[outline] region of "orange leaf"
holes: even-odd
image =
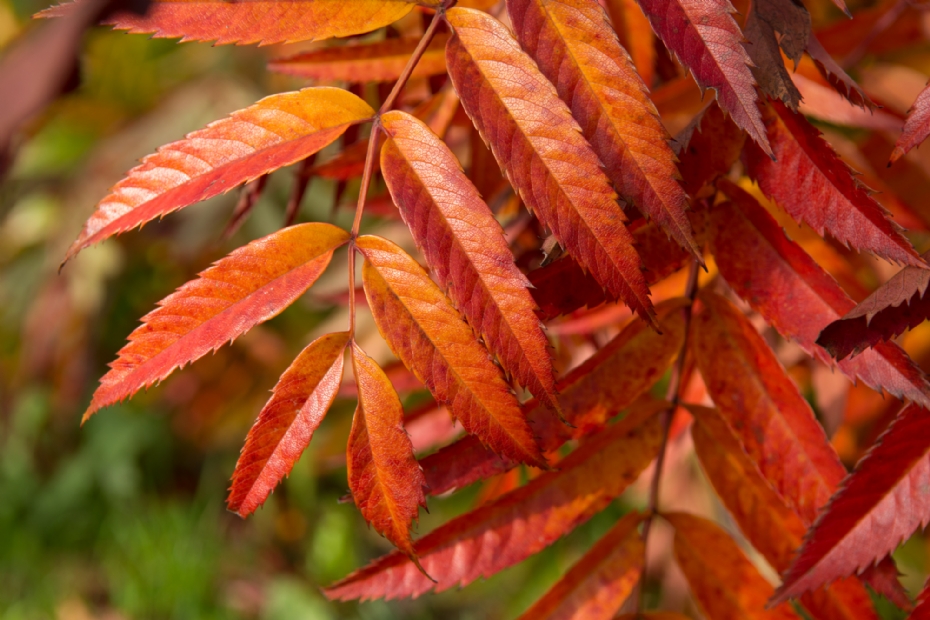
[[[696,453],[704,471],[725,506],[749,541],[778,572],[787,569],[803,539],[807,527],[765,479],[757,466],[745,452],[741,443],[727,423],[716,410],[691,405],[687,407],[696,419],[691,431]],[[857,580],[852,579],[832,585],[829,589],[809,594],[802,598],[802,602],[814,619],[828,620],[877,618],[867,591]]]
[[[717,620],[754,620],[799,619],[789,605],[782,605],[773,609],[765,609],[766,602],[774,588],[764,579],[732,538],[715,523],[696,516],[682,513],[662,515],[675,527],[674,552],[678,564],[686,576],[694,597],[705,616]]]
[[[619,521],[601,538],[590,549],[546,594],[521,616],[521,620],[529,620],[541,618],[583,618],[591,620],[610,620],[630,595],[639,580],[644,560],[645,547],[637,528],[643,517],[641,513],[631,512]]]
[[[127,398],[140,389],[162,380],[175,370],[236,338],[254,326],[276,316],[308,289],[325,270],[335,249],[348,241],[348,232],[329,224],[309,223],[284,229],[238,249],[158,303],[160,307],[142,318],[142,325],[133,332],[104,377],[83,417],[84,422],[97,410]]]
[[[386,184],[414,238],[441,285],[507,371],[561,415],[555,389],[555,381],[546,338],[534,312],[535,304],[527,288],[529,282],[513,263],[513,255],[503,236],[503,230],[462,170],[458,161],[446,145],[435,136],[425,124],[404,112],[394,111],[382,115],[382,125],[390,138],[382,149],[381,165]]]
[[[374,112],[365,102],[347,91],[335,88],[322,87],[270,96],[249,107],[188,135],[185,139],[162,147],[154,154],[148,156],[111,190],[111,194],[103,199],[66,255],[66,261],[86,247],[184,207],[228,191],[236,186],[307,157],[331,143],[352,124],[373,116]],[[247,2],[240,4],[209,3],[212,6],[248,6],[254,3]]]
[[[622,46],[628,50],[638,72],[647,88],[651,87],[654,81],[656,56],[654,34],[650,24],[635,0],[606,0],[605,6],[611,19],[612,25]]]
[[[906,397],[930,407],[930,391],[922,371],[895,343],[882,343],[856,357],[837,362],[815,342],[821,330],[853,309],[856,304],[835,281],[799,246],[788,238],[769,213],[750,195],[734,184],[722,180],[717,184],[735,202],[717,205],[711,212],[710,245],[720,272],[737,294],[745,300],[785,337],[797,342],[805,351],[827,364],[834,364],[852,380],[859,379],[874,389],[883,389],[900,398]]]
[[[641,322],[632,323],[610,342],[577,368],[572,370],[559,384],[563,409],[567,420],[574,428],[561,424],[548,409],[532,400],[522,407],[541,447],[546,452],[555,451],[570,440],[597,432],[614,416],[629,407],[662,377],[677,357],[684,341],[684,315],[682,311],[688,302],[680,298],[661,303],[657,308],[662,334],[657,333]],[[431,493],[440,494],[512,468],[515,463],[488,450],[472,437],[465,438],[424,459],[423,463]],[[642,408],[652,410],[666,406],[662,403],[649,402]]]
[[[363,269],[363,279],[366,295],[379,330],[394,352],[429,389],[440,404],[446,404],[467,431],[474,434],[494,452],[545,469],[546,464],[517,401],[498,368],[448,299],[416,262],[395,244],[379,237],[363,236],[356,242],[366,259]]]
[[[383,370],[353,342],[351,349],[353,368],[358,388],[358,406],[355,413],[347,447],[347,462],[349,486],[356,504],[367,521],[380,533],[406,554],[413,556],[410,526],[417,519],[419,506],[426,507],[423,473],[413,454],[412,444],[404,428],[402,404]]]
[[[441,591],[492,575],[542,550],[601,510],[628,487],[657,454],[662,434],[658,417],[652,416],[645,420],[639,416],[615,424],[585,443],[560,462],[558,472],[545,472],[517,490],[441,526],[414,543],[414,549],[424,569],[438,580],[435,584],[427,579],[406,556],[398,552],[386,555],[324,590],[329,598],[337,600],[416,597],[434,588]]]
[[[411,55],[418,43],[418,39],[388,39],[371,43],[335,46],[303,53],[270,61],[268,68],[272,71],[304,78],[324,80],[343,80],[350,75],[353,82],[374,82],[393,81],[399,78]],[[444,74],[446,70],[444,49],[448,36],[440,34],[436,36],[420,58],[410,77],[423,77]]]
[[[144,15],[128,12],[118,12],[106,19],[103,23],[134,34],[152,34],[157,38],[180,38],[184,41],[214,41],[220,45],[233,43],[265,45],[351,36],[366,33],[391,24],[409,13],[416,4],[439,4],[425,0],[353,0],[305,0],[289,2],[274,0],[249,0],[241,2],[220,2],[212,0],[154,0]],[[87,0],[78,0],[56,6],[39,13],[37,17],[61,17],[70,13]]]
[[[453,8],[448,11],[448,18],[455,31],[447,46],[447,64],[451,77],[465,109],[526,205],[585,269],[606,289],[625,302],[645,319],[652,320],[653,309],[640,267],[641,262],[632,245],[632,236],[624,225],[626,218],[592,148],[579,133],[580,129],[554,89],[502,24],[487,14],[467,9]]]
[[[658,222],[675,240],[698,260],[702,260],[685,213],[689,201],[679,183],[674,154],[668,144],[669,136],[659,119],[646,87],[625,50],[619,43],[598,0],[508,0],[507,4],[517,38],[521,45],[537,62],[542,73],[556,86],[559,96],[567,103],[618,192],[625,199],[629,199],[646,215]]]
[[[310,442],[313,435],[337,395],[342,380],[344,351],[349,339],[347,331],[323,336],[306,347],[283,374],[274,389],[272,396],[263,408],[249,433],[232,478],[232,485],[227,503],[228,509],[245,518],[263,504],[274,488],[290,471]]]
[[[773,160],[753,145],[747,145],[744,156],[748,171],[766,195],[774,200],[797,221],[808,224],[822,236],[826,230],[839,241],[860,251],[868,251],[895,262],[927,268],[907,239],[902,235],[900,227],[889,219],[886,211],[853,176],[852,171],[823,139],[819,131],[802,116],[794,113],[776,100],[764,107],[764,119],[777,161]]]

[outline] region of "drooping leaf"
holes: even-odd
[[[880,342],[888,340],[921,323],[930,315],[930,300],[925,296],[930,282],[930,270],[913,267],[905,267],[842,317],[826,326],[817,339],[817,343],[825,348],[835,358],[842,359],[852,354],[858,354]],[[930,258],[930,251],[922,256],[925,260]]]
[[[544,452],[554,451],[571,439],[578,438],[597,432],[614,416],[629,407],[662,377],[677,357],[684,341],[684,317],[682,310],[688,302],[684,298],[661,303],[657,308],[662,335],[640,322],[633,322],[608,344],[571,372],[559,383],[560,397],[566,419],[574,428],[565,426],[545,407],[532,400],[522,407]],[[515,467],[514,461],[498,456],[471,437],[467,437],[423,459],[423,464],[431,494],[440,494]],[[641,407],[646,411],[654,411],[667,405],[652,401]]]
[[[696,453],[704,471],[723,503],[753,547],[779,572],[787,569],[802,541],[807,528],[798,515],[788,506],[762,474],[758,467],[745,452],[740,441],[726,422],[716,410],[690,405],[689,409],[696,418],[691,433]],[[806,594],[801,600],[813,618],[827,620],[877,618],[869,596],[862,584],[853,578],[833,584],[830,588]]]
[[[793,0],[755,0],[745,23],[744,31],[749,42],[747,50],[754,66],[751,70],[762,91],[774,99],[779,99],[796,113],[801,96],[782,60],[780,48],[797,64],[811,35],[811,18],[806,8]]]
[[[374,112],[365,102],[347,91],[335,88],[320,87],[271,96],[189,135],[183,140],[162,147],[154,154],[148,156],[110,191],[109,195],[101,201],[66,255],[66,261],[88,246],[189,205],[223,193],[241,184],[307,157],[331,143],[352,124],[373,116]],[[248,6],[249,2],[232,5],[213,3],[219,6]]]
[[[868,110],[874,110],[876,106],[860,87],[833,58],[831,54],[824,48],[816,36],[811,32],[806,48],[808,53],[823,77],[832,87],[852,104]]]
[[[731,14],[734,10],[729,0],[641,0],[640,4],[658,36],[692,73],[701,89],[714,88],[717,94],[717,101],[726,112],[730,114],[737,125],[746,131],[765,153],[771,154],[771,149],[757,105],[758,98],[753,77],[749,67],[751,60],[742,44],[743,36]]]
[[[823,139],[819,131],[800,115],[794,113],[776,100],[765,107],[763,116],[777,161],[773,160],[754,145],[747,145],[744,156],[748,171],[766,195],[774,200],[797,221],[808,224],[821,235],[828,232],[839,241],[860,251],[869,251],[887,259],[908,265],[926,266],[901,231],[900,227],[889,219],[885,210],[854,177],[852,171]]]
[[[687,578],[693,597],[706,617],[718,620],[798,620],[797,616],[787,604],[766,610],[765,605],[773,590],[772,586],[766,581],[741,550],[731,536],[714,523],[698,516],[682,513],[663,514],[663,517],[675,528],[674,553],[677,563]]]
[[[394,352],[430,390],[438,402],[446,405],[467,431],[475,435],[494,452],[518,461],[545,468],[546,464],[516,399],[505,381],[499,368],[493,364],[486,349],[475,339],[474,334],[448,299],[416,262],[395,244],[379,237],[364,236],[357,239],[357,246],[365,257],[363,280],[367,298],[379,330]]]
[[[382,149],[381,166],[385,181],[403,218],[441,285],[507,371],[557,412],[561,412],[555,389],[555,380],[546,337],[534,312],[535,304],[527,288],[529,282],[513,263],[513,255],[504,238],[502,228],[462,170],[458,161],[446,145],[434,135],[424,123],[401,111],[394,111],[382,115],[382,125],[390,138]]]
[[[321,337],[306,347],[279,379],[272,396],[263,408],[248,435],[235,469],[227,505],[228,509],[244,517],[250,514],[263,504],[274,488],[290,471],[310,442],[314,432],[322,421],[339,390],[343,371],[344,351],[350,337],[346,331]]]
[[[805,523],[814,523],[819,508],[825,505],[846,472],[810,407],[771,350],[749,321],[727,300],[715,294],[702,293],[700,299],[705,308],[692,319],[691,333],[694,354],[708,391],[721,414],[736,432],[749,455],[783,498]]]
[[[617,34],[621,44],[629,53],[638,72],[647,88],[651,87],[654,81],[655,75],[656,52],[655,47],[655,36],[651,26],[638,4],[635,0],[606,0],[604,4],[610,17],[614,30]]]
[[[543,74],[555,85],[559,95],[569,106],[585,137],[593,147],[619,194],[657,222],[698,260],[702,260],[685,213],[689,201],[679,184],[674,154],[668,144],[669,136],[659,119],[644,84],[625,49],[621,47],[598,0],[508,0],[507,5],[516,36],[522,48],[534,58]]]
[[[625,302],[647,321],[652,319],[653,309],[640,267],[640,260],[632,246],[632,237],[624,225],[626,218],[592,148],[580,134],[580,128],[555,90],[505,27],[490,15],[473,10],[454,8],[446,13],[455,33],[447,45],[447,63],[450,75],[465,109],[524,202],[564,247],[608,291]]]
[[[919,94],[908,112],[908,116],[901,135],[897,141],[891,154],[889,164],[897,161],[913,148],[919,146],[930,134],[930,83]]]
[[[683,186],[689,195],[696,197],[703,197],[700,191],[707,184],[727,173],[740,156],[745,142],[745,133],[737,128],[716,103],[714,102],[683,131],[676,138],[674,147],[679,158],[679,169],[683,178]]]
[[[617,522],[551,589],[521,616],[521,620],[530,620],[542,618],[557,619],[571,619],[610,620],[630,595],[639,580],[644,559],[645,547],[636,528],[644,516],[640,513],[631,512]]]
[[[303,53],[270,61],[268,68],[272,71],[304,78],[327,80],[343,80],[349,75],[354,82],[374,82],[393,81],[398,79],[419,41],[415,39],[388,39],[382,41],[352,45],[335,46]],[[444,49],[448,36],[437,35],[420,58],[410,77],[423,77],[444,74],[446,69]]]
[[[735,203],[715,206],[711,214],[709,232],[710,245],[720,272],[733,289],[785,337],[798,343],[805,351],[828,364],[836,364],[843,373],[854,380],[858,379],[875,389],[882,389],[894,395],[930,405],[930,387],[921,371],[898,346],[892,343],[881,344],[857,357],[835,362],[825,350],[814,342],[822,329],[854,308],[855,303],[844,291],[802,248],[787,238],[775,221],[754,198],[734,184],[721,181],[719,185]]]
[[[287,228],[239,248],[161,301],[158,308],[142,318],[142,325],[131,334],[96,391],[84,416],[85,421],[97,410],[125,399],[143,387],[148,387],[166,378],[171,372],[233,340],[254,326],[277,315],[307,290],[327,267],[335,249],[349,241],[348,232],[328,224],[310,223]]]
[[[257,44],[264,45],[350,36],[370,32],[395,22],[411,11],[418,4],[439,4],[428,0],[363,0],[306,0],[291,2],[281,2],[273,0],[248,0],[241,2],[220,2],[212,0],[153,0],[152,5],[144,15],[123,11],[108,17],[103,23],[134,34],[151,34],[157,38],[179,38],[183,41],[214,41],[218,44]],[[87,0],[76,0],[39,12],[38,17],[61,17],[70,13]]]
[[[621,421],[592,438],[559,463],[559,471],[545,472],[517,490],[439,527],[414,543],[414,549],[424,569],[438,581],[430,582],[405,555],[394,551],[323,590],[328,597],[336,600],[416,597],[432,589],[442,591],[492,575],[542,550],[601,510],[628,487],[657,454],[662,436],[658,417],[653,416],[645,420]]]
[[[414,456],[410,439],[404,429],[403,409],[397,394],[383,370],[353,342],[351,349],[353,369],[358,389],[358,406],[355,412],[347,446],[347,463],[349,487],[355,502],[364,517],[374,528],[407,555],[414,556],[409,526],[418,519],[418,508],[426,505],[423,473]]]
[[[912,403],[903,411],[858,464],[855,471],[847,478],[809,534],[795,561],[784,577],[784,582],[776,594],[777,600],[785,600],[811,589],[861,570],[882,559],[918,528],[925,526],[930,519],[930,496],[926,492],[930,479],[930,412]]]

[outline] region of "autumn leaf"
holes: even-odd
[[[707,184],[728,172],[739,158],[745,142],[745,135],[724,113],[717,103],[713,102],[676,137],[674,147],[679,158],[679,169],[683,178],[683,185],[688,194],[695,197],[704,197],[701,191]]]
[[[338,393],[342,377],[344,352],[350,336],[346,331],[323,336],[306,347],[283,374],[273,390],[273,395],[261,411],[247,438],[234,472],[227,507],[244,518],[263,504],[274,488],[290,471],[310,442],[313,435]]]
[[[305,158],[331,143],[351,125],[374,115],[374,111],[355,95],[337,88],[320,87],[270,96],[249,107],[188,135],[185,139],[162,147],[154,154],[148,156],[110,191],[109,195],[101,201],[66,255],[65,262],[86,247],[192,204],[220,194],[272,171]],[[250,3],[232,5],[212,3],[217,6],[246,6]]]
[[[745,23],[744,32],[750,43],[746,47],[753,64],[751,70],[762,91],[774,99],[779,99],[787,106],[796,112],[802,95],[793,83],[782,59],[780,48],[794,61],[796,67],[811,35],[811,18],[806,8],[793,0],[755,0]]]
[[[432,589],[439,592],[492,575],[542,550],[601,510],[629,486],[655,457],[662,439],[658,416],[652,416],[645,420],[622,421],[592,438],[559,463],[559,472],[545,472],[518,489],[492,502],[448,522],[415,542],[414,549],[424,569],[437,579],[435,583],[426,578],[404,554],[394,551],[323,590],[329,598],[336,600],[416,597]]]
[[[920,145],[930,134],[930,83],[919,94],[908,112],[908,116],[901,134],[890,157],[889,165],[895,162],[912,149]]]
[[[651,26],[638,4],[635,0],[606,0],[604,4],[610,17],[613,28],[617,35],[621,44],[629,53],[638,72],[647,88],[651,87],[654,81],[655,75],[656,52],[655,47],[655,36]]]
[[[745,300],[785,337],[796,342],[807,352],[827,364],[834,364],[852,380],[858,379],[874,389],[883,389],[897,397],[906,397],[930,406],[930,393],[925,376],[898,346],[892,343],[881,344],[857,357],[835,362],[823,348],[815,343],[821,330],[854,308],[855,304],[838,284],[801,248],[787,237],[775,221],[754,198],[734,184],[722,181],[718,184],[735,203],[717,205],[711,213],[710,246],[722,275],[739,296]],[[754,260],[746,261],[745,256],[752,256]]]
[[[646,320],[652,321],[653,309],[640,267],[640,260],[632,246],[632,237],[624,225],[626,218],[592,148],[581,136],[579,127],[555,90],[502,24],[486,13],[454,7],[446,13],[455,33],[447,45],[447,63],[450,75],[465,109],[524,202],[564,247],[608,291],[625,302]]]
[[[771,156],[772,152],[757,105],[758,97],[750,67],[751,61],[742,44],[743,35],[730,14],[735,10],[728,0],[641,0],[640,4],[656,33],[669,50],[673,52],[692,73],[700,89],[714,88],[720,105],[740,128],[744,129],[766,154]]]
[[[365,519],[377,530],[408,556],[415,558],[410,533],[411,523],[417,520],[419,506],[426,507],[423,473],[414,456],[411,442],[404,428],[404,413],[399,398],[383,370],[353,342],[351,349],[353,369],[358,389],[358,406],[355,412],[347,446],[347,462],[349,486],[355,502]]]
[[[659,334],[641,322],[634,322],[582,364],[570,372],[559,382],[560,398],[566,419],[573,427],[565,426],[546,408],[533,400],[522,407],[544,452],[554,452],[568,441],[600,431],[611,417],[636,404],[636,400],[654,385],[672,365],[681,350],[685,334],[683,308],[689,303],[680,297],[657,306],[657,314],[663,333]],[[423,464],[431,494],[440,494],[508,470],[516,465],[512,460],[500,457],[483,446],[473,437],[466,437],[424,458]],[[641,410],[653,411],[666,406],[663,401],[645,403]]]
[[[688,206],[687,197],[679,184],[674,155],[668,144],[669,137],[648,95],[648,91],[625,49],[621,47],[603,9],[596,0],[508,0],[507,5],[516,36],[522,48],[536,60],[542,73],[556,86],[559,96],[568,104],[586,139],[590,142],[619,194],[657,222],[699,261],[703,260],[685,213]]]
[[[826,81],[840,94],[852,104],[868,110],[874,110],[876,106],[860,87],[833,58],[820,42],[814,33],[810,34],[806,49],[816,67]]]
[[[287,228],[251,243],[235,251],[158,303],[159,307],[142,318],[142,325],[129,335],[128,344],[121,349],[109,372],[103,377],[83,418],[84,422],[101,408],[123,400],[143,387],[148,387],[166,378],[170,373],[231,341],[256,325],[276,316],[307,290],[319,277],[328,265],[334,250],[348,241],[348,232],[328,224],[310,223]]]
[[[731,537],[716,524],[703,518],[683,513],[672,513],[662,515],[675,528],[674,551],[676,561],[687,579],[695,600],[706,617],[722,620],[782,620],[799,618],[787,604],[770,609],[764,607],[773,590],[772,586],[763,578]]]
[[[390,138],[382,149],[381,166],[385,181],[403,218],[439,282],[506,371],[561,415],[547,340],[534,310],[535,304],[527,288],[529,282],[513,263],[513,255],[503,236],[503,231],[448,147],[432,133],[425,124],[404,112],[395,111],[382,115],[381,123]]]
[[[249,0],[241,2],[220,2],[212,0],[153,0],[153,4],[144,16],[129,12],[119,12],[103,21],[106,25],[135,34],[151,34],[157,38],[179,38],[183,41],[214,41],[220,45],[233,43],[266,45],[349,36],[366,33],[391,24],[408,14],[418,4],[439,4],[427,0],[353,0],[349,4],[343,0],[306,0],[290,2],[281,2],[273,0]],[[38,17],[60,17],[68,14],[88,0],[76,0],[39,12]]]
[[[642,513],[632,512],[621,519],[602,537],[591,548],[551,589],[521,616],[521,620],[528,620],[540,618],[585,618],[591,620],[611,620],[630,595],[639,580],[644,559],[645,547],[637,528],[643,517]]]
[[[855,470],[844,482],[808,535],[795,561],[784,576],[784,582],[775,595],[776,600],[786,600],[813,588],[859,571],[881,560],[918,528],[925,526],[930,516],[930,497],[924,490],[930,479],[930,444],[927,439],[930,428],[930,412],[912,403],[904,410],[857,465]]]
[[[348,75],[356,82],[384,82],[398,79],[419,41],[412,39],[390,39],[369,43],[328,47],[274,60],[268,63],[269,70],[284,74],[310,79],[327,80],[341,80]],[[410,77],[424,77],[446,73],[444,49],[448,36],[438,34],[420,58]]]
[[[819,131],[800,115],[793,113],[776,100],[765,107],[763,115],[776,159],[772,160],[754,145],[748,145],[743,155],[750,176],[756,180],[764,193],[775,201],[797,221],[808,224],[821,235],[828,232],[840,242],[861,251],[868,251],[889,260],[908,265],[927,267],[901,232],[901,228],[890,220],[885,210],[854,177],[851,170],[822,138]]]
[[[394,352],[430,390],[438,402],[446,405],[467,431],[474,434],[493,451],[518,461],[545,468],[546,464],[516,399],[489,355],[448,299],[416,262],[395,244],[379,237],[364,236],[357,239],[357,246],[364,256],[363,279],[366,295],[379,330]]]

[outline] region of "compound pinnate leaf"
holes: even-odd
[[[835,364],[848,378],[861,380],[868,386],[930,406],[930,388],[923,373],[901,348],[893,343],[882,343],[856,357],[835,362],[816,341],[821,330],[853,309],[855,304],[831,276],[827,273],[799,246],[788,238],[772,216],[750,195],[734,184],[722,180],[717,184],[734,202],[715,206],[710,215],[709,244],[721,273],[733,289],[785,337],[797,342],[805,351],[828,364]]]
[[[274,488],[290,471],[310,442],[313,435],[338,393],[343,373],[344,350],[350,338],[347,331],[323,336],[306,347],[282,375],[274,389],[272,396],[263,408],[249,433],[232,478],[232,485],[227,503],[228,509],[244,517],[253,512],[264,503]]]
[[[734,10],[729,0],[641,0],[640,5],[663,43],[690,69],[698,85],[703,89],[710,87],[716,89],[718,102],[740,128],[745,130],[767,155],[772,153],[763,123],[757,105],[758,97],[750,67],[750,59],[742,44],[743,36],[731,15]]]
[[[410,526],[418,517],[419,506],[426,506],[423,472],[414,457],[412,445],[403,425],[404,412],[399,399],[385,372],[353,342],[351,349],[352,363],[358,389],[358,405],[354,416],[347,447],[347,462],[349,486],[355,502],[365,519],[380,533],[406,554],[413,556]]]
[[[608,291],[625,302],[645,319],[652,320],[653,310],[631,235],[624,225],[626,218],[591,146],[580,134],[580,128],[550,82],[542,75],[533,60],[523,52],[506,27],[489,15],[473,10],[455,8],[448,10],[448,18],[455,31],[447,46],[447,64],[451,78],[466,111],[528,208],[532,210],[563,246]]]
[[[846,472],[810,407],[771,350],[746,317],[726,299],[714,294],[702,293],[700,299],[705,308],[692,319],[691,333],[695,358],[710,395],[720,412],[740,438],[748,454],[779,493],[806,524],[813,523],[821,506],[825,505]]]
[[[110,195],[103,199],[66,255],[66,261],[86,247],[192,204],[220,194],[272,171],[305,158],[331,143],[351,125],[374,115],[374,111],[361,99],[343,89],[321,87],[271,96],[187,136],[182,140],[162,147],[154,154],[148,156],[111,190]],[[241,4],[218,6],[246,6],[248,2]]]
[[[763,476],[757,465],[746,454],[740,441],[728,424],[716,410],[689,404],[688,408],[696,419],[691,431],[696,454],[709,481],[747,539],[778,572],[787,569],[802,541],[807,528],[796,513],[790,508]],[[805,595],[801,600],[812,617],[819,620],[855,620],[859,618],[877,618],[868,593],[860,582],[853,578],[833,584],[830,588]]]
[[[255,241],[235,251],[158,303],[159,307],[142,318],[142,325],[131,334],[96,391],[84,416],[84,420],[101,408],[123,400],[138,391],[166,378],[170,373],[231,341],[256,325],[276,316],[307,290],[325,270],[335,249],[350,240],[347,232],[330,224],[310,223],[287,228]]]
[[[798,616],[786,604],[767,610],[764,605],[774,590],[753,565],[730,535],[714,523],[697,516],[681,513],[662,515],[675,528],[674,553],[677,562],[688,580],[693,596],[706,617],[718,620],[798,620]]]
[[[868,251],[892,261],[909,265],[926,267],[897,224],[890,220],[884,208],[870,196],[867,189],[856,180],[851,169],[841,160],[817,130],[801,115],[793,113],[780,102],[776,101],[764,107],[764,118],[775,156],[774,161],[754,145],[747,145],[744,156],[748,171],[766,195],[774,200],[797,221],[808,224],[821,235],[826,231],[846,246],[862,251]]]
[[[617,522],[552,588],[528,610],[520,616],[521,620],[544,618],[557,619],[570,619],[611,620],[630,595],[639,580],[644,560],[645,548],[637,528],[643,517],[641,513],[631,512]]]
[[[246,0],[239,2],[223,2],[211,0],[153,0],[152,5],[144,15],[127,12],[118,12],[106,19],[105,24],[136,34],[151,34],[158,38],[180,38],[184,41],[214,41],[218,44],[257,44],[264,45],[350,36],[369,32],[393,23],[408,14],[418,4],[412,0],[307,0],[288,2],[269,0]],[[73,12],[78,4],[89,0],[77,0],[50,8],[40,13],[39,17],[61,17]],[[437,4],[421,0],[419,4]]]
[[[394,244],[380,237],[364,236],[357,239],[357,246],[364,256],[363,279],[366,296],[379,330],[396,355],[430,390],[438,402],[446,405],[467,431],[474,434],[493,451],[517,461],[545,468],[546,463],[515,397],[489,355],[448,299],[415,260]]]
[[[524,50],[536,60],[542,73],[555,85],[559,95],[568,105],[621,197],[632,201],[642,212],[656,221],[681,245],[701,262],[701,253],[695,242],[687,216],[688,198],[679,184],[674,155],[668,144],[669,136],[659,119],[644,84],[625,49],[620,45],[598,0],[508,0],[507,5],[517,39]]]
[[[390,192],[414,238],[441,285],[499,360],[504,369],[557,412],[561,412],[555,389],[555,379],[546,339],[528,288],[529,282],[513,263],[513,255],[503,236],[503,230],[447,146],[422,122],[403,112],[393,111],[382,116],[382,125],[390,137],[381,152],[381,169]]]
[[[268,66],[272,71],[304,78],[328,80],[340,80],[350,75],[355,82],[374,82],[393,81],[399,78],[410,57],[418,43],[418,39],[390,39],[371,43],[333,47],[301,53],[296,55],[271,61]],[[421,77],[444,74],[446,70],[444,48],[448,36],[438,35],[420,58],[410,77]]]
[[[930,496],[925,492],[930,480],[930,412],[912,403],[903,411],[858,464],[855,470],[844,482],[808,535],[795,561],[784,577],[784,583],[776,594],[776,600],[785,600],[826,583],[862,570],[885,558],[904,539],[930,520]]]
[[[542,550],[604,508],[633,482],[657,454],[662,435],[658,416],[653,416],[634,426],[621,422],[608,428],[581,446],[559,463],[559,471],[545,472],[525,485],[471,512],[452,520],[414,542],[414,550],[425,570],[438,580],[434,583],[425,577],[405,555],[395,552],[380,558],[324,590],[329,598],[337,600],[416,597],[432,589],[442,591],[492,575]]]
[[[920,144],[930,135],[930,83],[919,94],[910,110],[901,135],[897,141],[890,157],[890,163],[893,163],[902,157],[909,151]]]

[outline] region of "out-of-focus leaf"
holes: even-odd
[[[679,160],[679,169],[683,178],[683,185],[688,194],[696,197],[704,186],[717,178],[727,173],[740,156],[745,142],[745,134],[728,118],[715,101],[683,131],[677,136],[674,144]]]
[[[920,145],[930,134],[930,84],[921,91],[910,110],[902,132],[891,155],[889,164],[894,163],[912,149]]]

